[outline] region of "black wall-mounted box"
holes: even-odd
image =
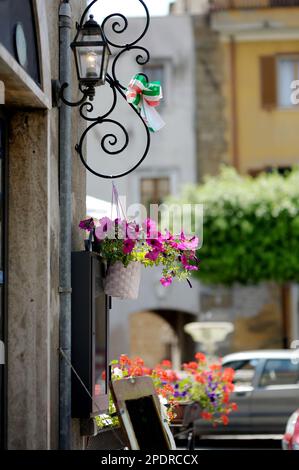
[[[102,264],[97,254],[86,251],[72,253],[72,351],[71,355],[73,366],[93,398],[92,400],[72,370],[72,418],[88,418],[108,410],[108,349],[109,327],[108,317],[109,307],[109,298],[105,295],[103,287]]]

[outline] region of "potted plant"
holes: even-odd
[[[89,240],[88,245],[101,256],[107,267],[107,272],[104,284],[105,293],[114,297],[134,299],[138,297],[141,265],[146,267],[161,266],[162,270],[161,284],[166,287],[170,285],[174,279],[185,280],[191,285],[189,279],[191,272],[198,270],[198,260],[195,254],[198,244],[198,238],[194,236],[190,238],[182,232],[177,236],[166,230],[162,234],[158,229],[156,223],[150,219],[146,219],[143,224],[138,224],[134,221],[130,222],[118,218],[114,220],[105,217],[97,221],[91,218],[80,222],[79,227],[89,233]]]
[[[222,368],[221,359],[209,365],[204,354],[198,352],[195,356],[195,360],[182,365],[182,371],[174,371],[170,361],[165,360],[158,364],[152,369],[146,367],[142,358],[131,359],[126,355],[121,355],[119,359],[111,362],[112,380],[117,380],[127,377],[132,377],[148,375],[152,378],[159,398],[170,424],[183,424],[187,408],[189,408],[191,415],[190,419],[199,418],[210,421],[213,426],[220,424],[227,425],[229,421],[229,414],[237,409],[237,405],[229,400],[234,388],[232,381],[234,377],[234,371],[230,368]],[[107,415],[97,418],[99,427],[118,426],[118,418],[114,416],[115,408],[111,398],[110,405],[111,416]]]

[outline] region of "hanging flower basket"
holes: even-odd
[[[199,270],[199,262],[195,252],[198,247],[198,240],[197,236],[188,237],[182,232],[178,235],[173,234],[166,230],[160,232],[155,221],[147,218],[141,225],[133,221],[122,220],[118,218],[114,220],[105,217],[97,221],[91,218],[80,222],[79,227],[89,233],[89,238],[86,242],[86,247],[98,253],[103,261],[108,267],[107,275],[104,285],[105,291],[107,295],[124,299],[136,299],[138,295],[140,279],[140,266],[151,267],[160,266],[162,270],[160,282],[164,287],[171,285],[174,279],[186,280],[192,288],[189,278],[192,272]]]
[[[141,274],[140,263],[136,262],[130,262],[126,268],[121,261],[117,261],[108,267],[107,274],[104,283],[104,289],[106,294],[114,297],[118,297],[124,299],[137,299],[138,297],[140,281]]]

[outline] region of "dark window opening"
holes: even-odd
[[[287,176],[292,170],[292,166],[277,166],[279,167],[266,166],[266,167],[258,169],[252,169],[248,170],[248,174],[253,177],[255,178],[256,177],[263,173],[275,173],[275,172],[283,176]]]
[[[41,81],[40,75],[39,64],[38,45],[37,41],[35,15],[32,0],[0,0],[0,42],[20,64],[17,47],[16,34],[17,25],[20,24],[24,33],[26,43],[27,57],[26,65],[23,65],[23,67],[36,83],[40,85]],[[24,54],[24,46],[22,43],[22,39],[19,39],[19,47]]]

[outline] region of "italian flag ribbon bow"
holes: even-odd
[[[129,84],[126,94],[127,102],[133,105],[137,110],[148,127],[150,131],[155,132],[159,131],[163,127],[165,126],[165,123],[155,108],[159,105],[162,98],[162,88],[160,82],[148,82],[145,76],[141,74],[137,74],[132,79]]]

